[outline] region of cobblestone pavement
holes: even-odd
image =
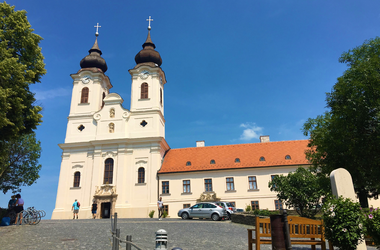
[[[180,247],[184,250],[197,249],[248,249],[247,240],[247,226],[225,221],[214,222],[209,220],[182,220],[173,218],[160,221],[156,219],[118,219],[118,227],[121,231],[121,238],[125,239],[126,235],[132,235],[132,241],[137,245],[143,249],[154,249],[155,243],[155,232],[159,229],[165,229],[168,233],[169,249],[176,247]],[[33,226],[29,225],[0,227],[0,250],[8,250],[19,249],[28,250],[37,249],[41,250],[58,249],[111,249],[111,223],[109,219],[97,220],[43,220],[37,225]],[[303,250],[310,249],[310,247],[298,247],[293,246],[293,250]],[[267,250],[271,249],[270,245],[263,245],[260,249]],[[125,249],[125,244],[121,244],[121,249]]]

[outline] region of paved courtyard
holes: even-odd
[[[205,249],[248,249],[247,240],[247,226],[224,221],[215,222],[208,220],[182,220],[178,218],[160,220],[154,219],[118,219],[118,226],[121,230],[121,238],[125,239],[127,234],[132,235],[132,241],[143,249],[154,250],[155,242],[155,232],[159,229],[164,229],[168,232],[169,248],[180,247],[184,250]],[[37,249],[41,250],[58,249],[111,249],[111,223],[109,219],[97,220],[44,220],[35,226],[26,225],[16,226],[0,227],[0,250],[6,250],[21,249],[26,250]],[[298,247],[293,246],[293,250],[303,250],[310,249],[310,247]],[[271,249],[271,245],[263,245],[262,249],[267,250]],[[121,249],[125,249],[125,244],[123,244]]]

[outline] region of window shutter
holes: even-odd
[[[88,101],[89,89],[86,87],[82,89],[81,98],[81,103],[88,103]]]

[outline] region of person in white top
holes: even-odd
[[[161,215],[162,217],[163,210],[163,206],[162,197],[160,197],[157,203],[158,210],[159,220],[162,220]]]
[[[16,216],[15,224],[17,225],[18,223],[18,219],[20,215],[20,224],[19,222],[20,226],[22,224],[23,214],[21,213],[24,209],[23,210],[24,201],[21,197],[21,195],[19,194],[17,194],[16,197],[17,198],[16,203],[16,207],[14,207],[15,212],[17,213]]]

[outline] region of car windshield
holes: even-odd
[[[226,205],[229,207],[234,207],[233,204],[229,203],[231,202],[226,202]]]

